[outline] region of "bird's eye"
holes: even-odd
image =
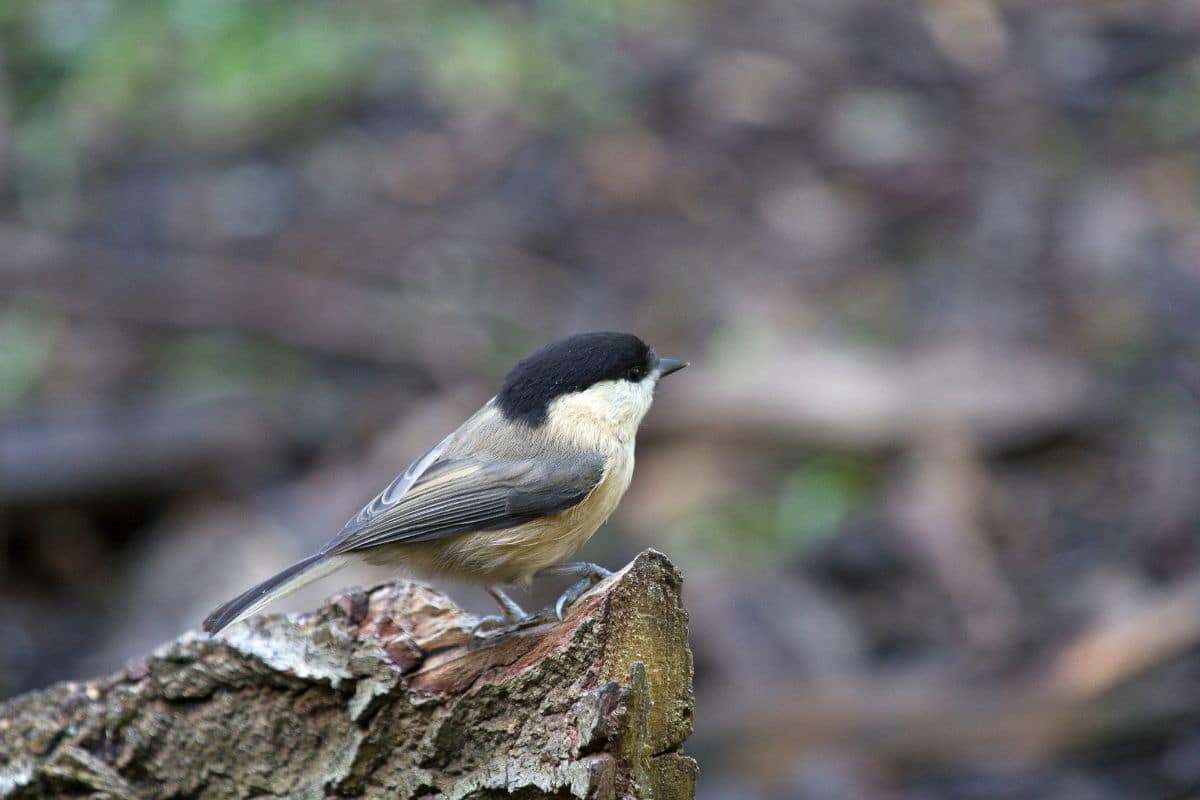
[[[644,377],[645,371],[643,367],[639,366],[635,366],[630,368],[627,374],[628,379],[633,382],[638,382]]]

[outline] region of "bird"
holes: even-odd
[[[652,402],[658,381],[689,365],[685,361],[660,356],[637,335],[608,331],[575,334],[553,341],[515,364],[502,381],[499,391],[465,422],[411,464],[345,524],[341,531],[320,549],[216,608],[202,623],[211,636],[257,612],[269,603],[358,560],[400,569],[427,579],[447,578],[484,585],[502,611],[482,618],[471,633],[481,635],[550,618],[549,611],[529,615],[504,589],[528,585],[535,577],[566,575],[577,579],[555,602],[552,614],[561,621],[565,610],[610,571],[594,563],[564,560],[576,553],[615,510],[633,478],[636,433]]]

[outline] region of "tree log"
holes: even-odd
[[[693,797],[697,764],[680,750],[692,727],[692,665],[678,571],[663,555],[649,550],[580,599],[562,622],[472,640],[469,631],[475,619],[424,584],[400,582],[342,592],[312,615],[255,617],[214,639],[190,632],[109,678],[57,685],[0,703],[0,797],[211,798],[287,797],[642,798],[674,800]]]

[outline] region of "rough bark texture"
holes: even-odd
[[[565,621],[472,643],[467,631],[475,620],[428,586],[404,582],[342,593],[312,615],[256,618],[213,640],[189,633],[140,662],[109,678],[61,684],[0,704],[0,797],[212,798],[287,797],[607,798],[648,797],[667,800],[692,797],[697,765],[680,750],[692,727],[692,666],[678,572],[663,555],[649,550],[576,603]]]

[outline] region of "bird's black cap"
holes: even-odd
[[[497,398],[498,407],[506,419],[523,422],[536,426],[544,422],[550,402],[561,395],[584,390],[600,381],[623,379],[639,381],[654,368],[656,357],[654,352],[636,335],[614,332],[593,332],[574,335],[552,342],[517,363],[505,378]]]

